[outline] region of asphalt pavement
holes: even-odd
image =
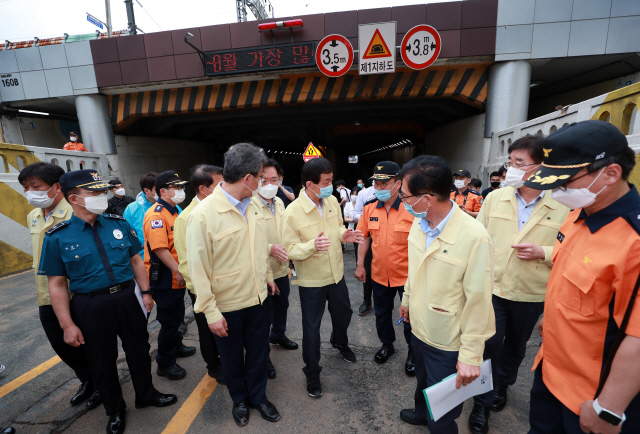
[[[349,330],[349,344],[357,356],[357,362],[352,364],[343,361],[338,352],[329,346],[331,323],[329,312],[325,311],[321,332],[322,343],[321,378],[324,394],[319,400],[307,396],[301,349],[290,351],[271,346],[271,357],[277,372],[277,378],[268,382],[267,395],[280,412],[282,419],[276,423],[267,422],[253,409],[247,427],[237,428],[231,417],[232,402],[225,386],[219,385],[209,377],[199,351],[194,356],[177,361],[189,372],[183,380],[173,381],[156,375],[156,362],[152,362],[154,385],[161,392],[178,394],[179,402],[172,407],[135,410],[133,389],[123,351],[119,354],[118,364],[124,396],[128,404],[126,433],[208,433],[212,432],[273,433],[357,433],[361,432],[414,433],[428,432],[428,428],[407,425],[398,418],[401,408],[412,408],[416,381],[403,373],[408,348],[403,338],[401,324],[396,329],[396,352],[385,365],[377,365],[372,358],[381,345],[376,335],[374,310],[361,318],[356,312],[362,301],[362,284],[354,278],[355,262],[353,247],[349,245],[345,254],[345,275],[354,312]],[[13,426],[21,434],[66,432],[72,434],[103,433],[107,422],[103,406],[87,412],[82,405],[72,408],[68,402],[80,384],[71,369],[56,359],[39,322],[34,276],[32,271],[0,279],[0,363],[8,367],[0,376],[0,427]],[[541,338],[534,329],[517,382],[509,391],[509,403],[503,411],[490,415],[490,433],[501,434],[527,433],[528,429],[529,392],[534,377],[530,369]],[[301,345],[302,331],[298,288],[293,277],[287,329],[287,336]],[[184,344],[198,346],[198,337],[190,303],[187,296],[187,318],[190,322]],[[158,326],[153,309],[149,322],[152,358],[156,355]],[[467,419],[473,404],[465,401],[463,415],[457,420],[461,434],[468,434]]]

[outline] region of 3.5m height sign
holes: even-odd
[[[396,22],[385,22],[387,23],[365,24],[359,25],[358,34],[359,58],[359,75],[377,74],[395,72],[396,56]]]

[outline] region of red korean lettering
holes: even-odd
[[[251,52],[247,53],[250,55],[254,55],[254,60],[250,65],[249,63],[248,67],[256,66],[260,68],[264,67],[263,66],[263,58],[264,56],[262,50],[261,50],[257,52]],[[255,65],[258,63],[259,61],[259,65]]]
[[[311,58],[310,57],[310,51],[308,46],[294,46],[293,49],[293,58],[294,64],[306,64],[310,63]]]
[[[237,64],[236,59],[236,54],[234,53],[227,53],[223,55],[224,59],[224,70],[227,71],[235,71],[236,69]]]
[[[278,49],[273,48],[275,49],[267,49],[267,56],[265,60],[266,60],[268,65],[272,67],[277,67],[280,63],[280,59],[281,51],[282,50]]]

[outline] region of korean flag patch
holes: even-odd
[[[151,227],[152,229],[163,228],[163,221],[161,220],[152,220],[151,223]]]

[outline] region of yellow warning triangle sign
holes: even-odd
[[[392,57],[392,54],[380,33],[379,29],[376,29],[372,38],[368,45],[363,56],[363,59],[379,58],[388,57]]]
[[[321,154],[319,150],[310,142],[305,151],[303,155],[303,158],[305,162],[311,159],[321,157]]]

